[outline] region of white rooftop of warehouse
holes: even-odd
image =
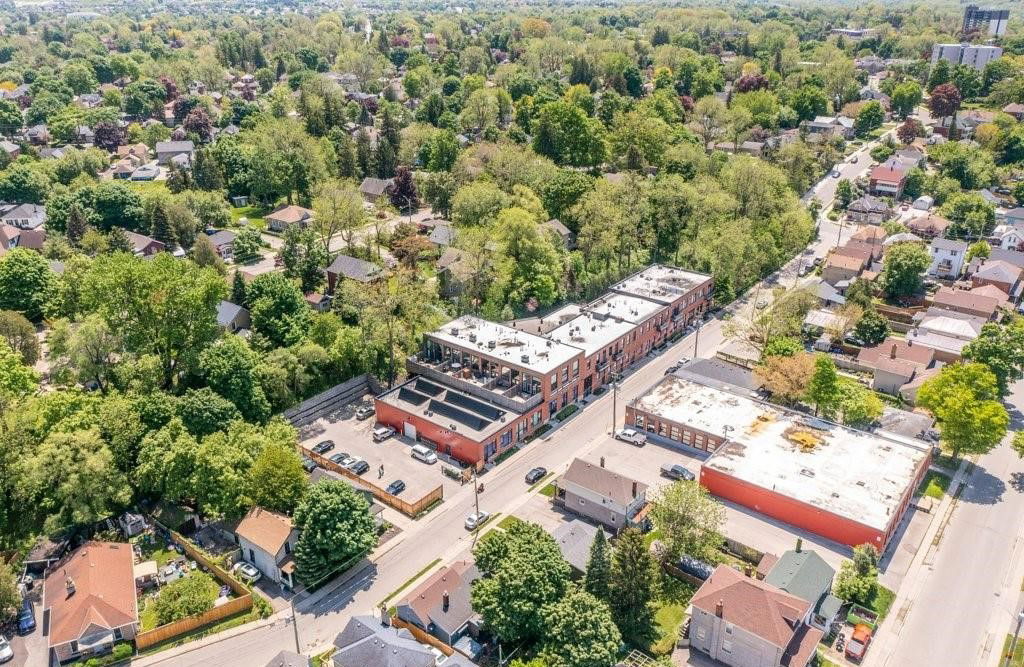
[[[584,313],[548,333],[547,337],[554,341],[582,348],[588,357],[598,352],[605,347],[636,328],[632,322],[610,318],[601,319],[589,313]]]
[[[492,322],[470,315],[465,315],[446,324],[428,335],[433,339],[470,351],[478,352],[482,356],[500,360],[513,366],[544,374],[556,369],[581,353],[581,349],[522,331],[506,325]]]
[[[764,403],[733,392],[707,386],[689,379],[667,376],[645,395],[637,399],[635,405],[642,410],[726,439],[726,443],[704,462],[703,466],[880,530],[885,529],[928,452],[926,447],[897,436],[882,436],[852,429]]]
[[[666,307],[665,304],[632,295],[610,292],[586,305],[585,310],[601,316],[616,317],[636,324],[641,323]]]
[[[611,291],[632,295],[654,300],[664,304],[670,303],[679,297],[696,288],[710,279],[709,275],[684,270],[663,265],[653,265],[611,286]]]

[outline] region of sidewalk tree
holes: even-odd
[[[985,365],[995,375],[998,394],[1004,398],[1009,392],[1009,385],[1024,376],[1024,318],[1015,316],[1008,324],[987,323],[983,326],[979,336],[963,348],[963,360],[970,362],[977,362]]]
[[[818,355],[815,361],[815,367],[806,391],[806,399],[815,406],[815,415],[820,414],[826,418],[832,418],[839,407],[841,398],[840,382],[835,364],[827,355]]]
[[[915,81],[909,80],[894,87],[891,97],[891,104],[893,113],[902,118],[905,118],[912,113],[916,107],[922,100],[923,96],[921,86]],[[907,140],[903,143],[909,143]]]
[[[340,481],[322,480],[310,488],[295,509],[292,525],[300,531],[294,551],[297,578],[307,586],[320,582],[337,572],[339,568],[372,548],[377,539],[376,527],[369,511],[369,505],[364,496],[348,484]]]
[[[935,115],[941,118],[954,117],[960,107],[962,100],[960,92],[952,83],[944,83],[935,87],[931,92],[928,103],[930,111]],[[955,123],[955,118],[951,121],[950,130],[953,131]]]
[[[905,144],[910,144],[914,139],[923,135],[924,131],[923,125],[915,118],[909,118],[896,128],[896,134],[900,141]]]
[[[833,589],[836,596],[846,601],[866,605],[873,599],[878,585],[878,554],[872,545],[866,544],[854,548],[853,560],[843,561],[834,583]]]
[[[1024,458],[1024,431],[1016,431],[1010,444],[1019,457]]]
[[[583,585],[585,590],[597,598],[606,602],[610,600],[611,550],[603,529],[599,528],[592,543]]]
[[[888,249],[885,255],[883,266],[882,281],[883,289],[889,297],[894,298],[910,296],[917,292],[922,287],[922,275],[931,263],[930,255],[922,246],[916,243],[900,243]]]
[[[879,101],[875,100],[870,100],[861,108],[857,115],[855,122],[855,129],[858,135],[863,136],[880,127],[885,119],[885,113]]]
[[[315,215],[309,227],[321,243],[324,253],[331,253],[330,242],[336,236],[340,236],[351,252],[356,231],[365,224],[365,211],[363,201],[358,189],[352,182],[343,180],[330,180],[322,183],[315,189],[312,207]]]
[[[848,179],[844,178],[838,181],[836,191],[836,201],[839,207],[845,210],[854,199],[855,193],[851,183]]]
[[[541,654],[550,667],[607,667],[615,662],[622,639],[606,603],[572,584],[565,596],[544,609],[545,639]]]
[[[999,401],[998,383],[995,375],[985,365],[978,363],[956,363],[944,367],[940,373],[924,383],[918,393],[917,404],[931,411],[939,424],[942,444],[956,457],[966,454],[983,454],[999,443],[1006,434],[1009,423],[1009,414]]]
[[[646,638],[653,629],[653,604],[660,591],[660,577],[657,563],[647,547],[642,534],[638,529],[631,527],[624,530],[617,539],[612,560],[611,603],[613,618],[623,636],[632,640]]]
[[[263,243],[259,233],[255,228],[243,228],[237,235],[233,244],[233,252],[236,262],[243,264],[249,263],[259,258]]]
[[[568,587],[570,570],[553,538],[536,523],[518,522],[502,533],[497,531],[478,542],[473,552],[477,565],[483,576],[473,583],[471,596],[473,608],[480,613],[490,630],[504,642],[535,642],[543,639],[547,629],[545,607],[562,600]]]
[[[659,555],[663,561],[675,562],[685,554],[706,561],[714,561],[723,542],[721,531],[725,521],[725,508],[710,495],[708,491],[695,481],[677,481],[662,488],[653,501],[652,519],[661,533],[662,551]]]

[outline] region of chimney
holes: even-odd
[[[897,346],[894,342],[891,347],[890,354],[890,359],[896,359],[897,353]]]
[[[600,458],[600,467],[603,468],[605,467],[605,458],[606,457],[602,456]]]
[[[380,617],[381,625],[385,627],[390,627],[391,623],[390,615],[388,614],[386,605],[381,604],[379,609],[380,613]]]
[[[635,498],[637,497],[637,482],[633,480],[632,485],[632,497]]]
[[[75,584],[73,579],[69,575],[66,579],[66,588],[68,596],[71,596],[75,594],[76,590]]]
[[[802,538],[797,538],[795,551],[800,554],[802,550]]]
[[[442,598],[442,611],[446,613],[449,609],[450,603],[450,598],[449,594],[447,590],[444,590]]]
[[[720,599],[716,605],[715,609],[715,613],[717,617],[722,618],[724,614],[724,600]]]

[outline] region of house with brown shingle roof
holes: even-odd
[[[272,581],[290,589],[294,587],[294,562],[292,555],[298,536],[298,530],[293,527],[291,519],[285,515],[258,507],[254,507],[241,519],[234,532],[244,560],[255,566],[262,574]]]
[[[745,575],[726,565],[719,565],[691,599],[692,611],[690,633],[691,648],[732,667],[807,667],[815,657],[817,644],[823,635],[823,631],[808,625],[812,604],[765,582]]]
[[[918,374],[932,365],[935,355],[934,350],[920,345],[915,345],[903,339],[889,337],[882,343],[873,347],[862,348],[858,354],[857,363],[873,370],[874,375],[872,389],[894,395],[898,393],[901,387],[912,380]]]
[[[567,471],[556,483],[555,503],[569,511],[588,518],[608,528],[614,534],[640,521],[641,510],[646,506],[646,484],[619,474],[600,465],[575,458]]]
[[[480,572],[473,561],[463,560],[442,568],[429,577],[397,604],[396,614],[400,619],[416,626],[447,644],[453,646],[470,631],[470,623],[479,623],[480,617],[474,612],[470,597],[472,582],[480,577]]]
[[[854,257],[833,253],[827,259],[822,270],[822,279],[829,284],[833,286],[842,281],[852,280],[859,276],[866,266],[867,263],[865,259],[858,257]]]
[[[974,289],[970,290],[953,289],[948,287],[942,287],[934,294],[932,304],[936,308],[977,316],[989,320],[993,319],[1001,306],[1007,299],[983,294]],[[990,289],[997,292],[1001,292],[998,288],[991,286],[985,286],[977,289]]]
[[[44,614],[48,630],[47,639],[50,652],[60,662],[108,653],[116,642],[134,640],[138,627],[138,612],[133,564],[134,556],[130,543],[86,542],[51,569],[45,580],[44,591]]]
[[[934,214],[910,219],[905,223],[908,229],[913,233],[924,238],[931,238],[943,236],[947,228],[952,224],[950,220]]]
[[[288,228],[297,224],[301,228],[305,228],[314,217],[314,211],[297,205],[283,205],[272,212],[264,216],[269,230],[282,233]]]

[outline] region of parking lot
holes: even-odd
[[[403,436],[395,435],[381,442],[375,442],[371,436],[376,423],[372,416],[363,420],[356,419],[355,410],[358,405],[353,405],[338,414],[319,420],[303,429],[300,442],[303,448],[309,449],[323,440],[333,440],[335,447],[323,455],[327,457],[340,453],[365,459],[371,468],[360,477],[372,484],[385,488],[394,481],[399,479],[406,483],[406,488],[397,496],[411,502],[421,497],[439,485],[444,485],[444,497],[449,497],[461,486],[459,482],[442,474],[443,461],[430,465],[412,458],[410,451],[415,442]],[[373,404],[368,398],[362,404]],[[380,465],[385,467],[380,477]]]

